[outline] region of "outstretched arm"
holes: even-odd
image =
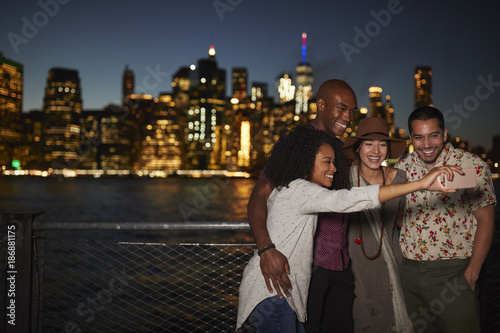
[[[445,166],[433,168],[424,178],[417,181],[402,184],[398,184],[383,186],[380,187],[379,192],[379,199],[381,203],[409,193],[421,190],[438,191],[449,193],[456,192],[456,190],[447,190],[441,183],[440,177],[443,173],[449,180],[453,180],[453,172],[457,172],[463,174],[462,168],[458,166]]]
[[[271,185],[264,178],[259,178],[256,183],[249,200],[247,208],[247,212],[249,223],[257,245],[259,250],[272,242],[267,229],[267,199],[272,191]],[[282,253],[275,249],[271,248],[260,255],[260,267],[265,280],[266,285],[270,293],[274,292],[272,285],[280,298],[283,298],[283,291],[286,296],[290,296],[291,283],[288,277],[290,270],[287,258]]]

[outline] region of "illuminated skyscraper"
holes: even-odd
[[[279,99],[279,104],[284,104],[293,100],[294,99],[295,91],[295,87],[292,82],[292,76],[286,73],[284,73],[278,77],[276,85],[277,87]]]
[[[221,147],[223,119],[226,108],[225,94],[226,86],[226,71],[218,67],[215,57],[216,52],[214,46],[211,46],[209,50],[209,58],[199,59],[197,68],[192,67],[192,73],[190,74],[195,82],[191,82],[191,87],[189,95],[189,108],[187,112],[187,167],[197,169],[211,169],[220,168],[221,164],[221,157],[220,153]]]
[[[131,148],[133,169],[135,170],[139,170],[143,168],[142,157],[143,150],[145,146],[145,140],[147,140],[147,133],[150,122],[153,115],[153,111],[156,105],[152,95],[148,94],[132,94],[127,97],[127,101],[124,107],[126,111],[126,119],[132,121],[132,131],[133,135],[132,144],[133,148]]]
[[[243,99],[247,97],[248,95],[248,78],[247,69],[245,68],[233,68],[232,71],[232,96],[239,99]]]
[[[52,68],[49,72],[45,93],[43,108],[46,122],[44,128],[44,159],[52,168],[76,168],[79,164],[80,144],[80,125],[79,120],[82,108],[80,82],[78,71],[74,70],[59,68]]]
[[[128,65],[127,65],[123,74],[122,83],[122,101],[124,105],[126,101],[126,100],[129,95],[134,94],[135,82],[134,72],[128,68]]]
[[[251,95],[251,100],[254,102],[260,99],[269,97],[268,96],[268,85],[267,83],[257,82],[252,82],[251,92],[250,97]]]
[[[393,104],[392,104],[390,95],[386,95],[386,102],[384,106],[385,119],[387,124],[389,128],[389,133],[391,137],[396,137],[396,131],[394,121],[394,109]]]
[[[43,144],[42,140],[44,121],[44,115],[42,110],[30,110],[32,111],[22,113],[22,122],[24,127],[23,134],[23,140],[28,151],[22,158],[21,165],[23,169],[40,169],[40,164],[43,154],[42,150]]]
[[[208,55],[210,57],[198,60],[198,66],[195,70],[197,75],[197,85],[200,98],[210,98],[215,97],[225,99],[226,81],[226,71],[219,68],[215,57],[216,53],[214,46],[212,45],[209,49]]]
[[[185,112],[175,102],[172,94],[162,93],[159,97],[155,106],[148,118],[145,130],[140,160],[141,169],[151,171],[160,171],[168,173],[172,173],[180,169],[183,163],[184,138],[185,120]]]
[[[103,110],[83,110],[80,118],[81,128],[81,143],[86,147],[85,152],[85,156],[81,156],[81,164],[80,169],[123,170],[131,170],[132,166],[132,159],[133,143],[132,145],[133,132],[132,121],[123,117],[125,110],[116,108],[116,106],[110,106]]]
[[[369,89],[369,103],[370,117],[377,117],[386,119],[385,118],[385,111],[382,102],[381,98],[382,88],[381,88],[377,86],[371,86]]]
[[[5,166],[10,167],[13,159],[16,158],[14,151],[15,143],[21,142],[22,130],[21,116],[22,110],[23,82],[23,65],[7,59],[0,53],[0,167]]]
[[[313,97],[312,87],[313,83],[312,68],[310,64],[306,60],[306,46],[307,36],[306,32],[302,32],[302,60],[296,67],[296,83],[295,104],[296,102],[295,112],[296,114],[307,113],[308,111],[308,104],[309,100]]]
[[[431,67],[416,67],[414,76],[415,80],[415,108],[422,106],[433,106],[432,101],[433,98],[432,93],[432,71]]]
[[[180,92],[188,93],[191,87],[191,83],[190,72],[192,72],[195,68],[194,64],[193,66],[192,64],[192,68],[188,67],[181,67],[173,76],[172,86],[174,94],[175,95],[176,95]]]

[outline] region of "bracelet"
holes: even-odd
[[[267,245],[257,251],[257,253],[260,257],[261,255],[261,254],[268,250],[272,248],[276,248],[275,244],[273,243],[271,243]]]

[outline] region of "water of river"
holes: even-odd
[[[164,179],[134,178],[38,178],[0,177],[0,210],[8,212],[19,211],[36,212],[45,211],[45,221],[62,222],[84,221],[101,222],[156,222],[207,221],[247,221],[246,205],[255,182],[253,179],[225,178],[196,179],[188,178],[168,178]]]

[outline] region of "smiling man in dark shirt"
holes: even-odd
[[[306,328],[308,332],[330,331],[349,332],[353,331],[352,305],[354,297],[354,281],[347,249],[346,231],[347,227],[347,214],[335,213],[319,213],[318,218],[318,224],[315,239],[314,264],[309,293]],[[343,135],[357,109],[357,100],[353,90],[347,83],[341,80],[333,79],[324,82],[320,87],[316,95],[317,103],[317,115],[310,125],[316,129],[325,131],[332,136],[332,142],[337,158],[336,162],[338,171],[335,176],[333,189],[348,188],[348,162],[342,158],[342,147],[343,143],[338,137]],[[266,225],[267,211],[266,201],[273,188],[262,176],[256,183],[248,204],[248,219],[259,250],[266,247],[273,242],[269,236]],[[287,259],[284,255],[275,249],[270,249],[261,254],[261,269],[269,291],[273,293],[273,287],[279,296],[288,295],[291,284],[288,276],[290,269]]]

